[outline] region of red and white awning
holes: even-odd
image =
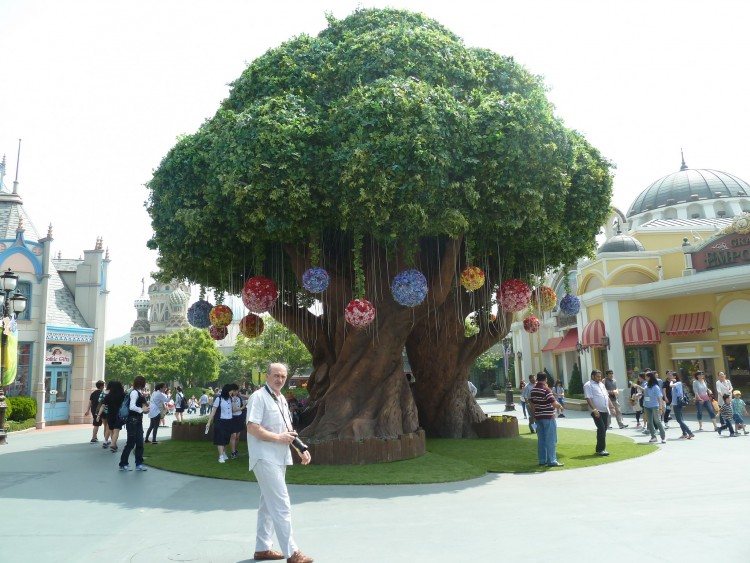
[[[659,328],[654,321],[647,317],[643,316],[635,316],[630,318],[624,323],[622,331],[623,337],[623,342],[625,346],[633,346],[659,343],[661,339]]]
[[[542,349],[542,352],[551,352],[555,350],[555,349],[560,343],[563,339],[563,337],[551,337]]]
[[[585,347],[602,346],[602,338],[606,333],[605,324],[600,320],[595,320],[588,323],[584,328],[582,333],[581,342],[582,346]]]
[[[696,313],[678,314],[670,317],[665,333],[670,336],[681,335],[688,335],[703,334],[709,330],[710,318],[710,311]]]

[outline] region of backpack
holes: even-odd
[[[183,393],[180,393],[180,401],[179,408],[186,409],[188,408],[187,399],[186,401],[185,397]]]
[[[119,418],[123,421],[127,419],[130,411],[129,407],[130,401],[130,392],[127,392],[119,409],[118,414]]]

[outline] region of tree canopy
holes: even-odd
[[[192,328],[187,328],[158,338],[156,345],[145,353],[142,365],[142,374],[151,382],[162,381],[166,382],[173,381],[183,382],[188,387],[192,387],[200,383],[215,381],[218,375],[219,365],[223,358],[216,345],[206,331]]]
[[[308,388],[318,415],[305,431],[321,438],[394,434],[414,430],[418,423],[443,434],[446,428],[475,421],[479,411],[438,424],[431,417],[458,407],[457,393],[466,394],[465,376],[473,360],[508,332],[511,314],[489,315],[496,289],[502,280],[517,277],[529,280],[593,251],[594,237],[608,213],[611,190],[610,165],[582,135],[566,127],[546,98],[543,82],[512,59],[484,49],[471,48],[443,26],[421,14],[391,9],[361,9],[341,21],[329,18],[328,27],[316,37],[300,35],[256,58],[233,84],[230,95],[196,133],[182,137],[164,158],[148,185],[151,193],[147,205],[155,232],[148,245],[157,250],[161,277],[182,279],[237,295],[249,275],[269,275],[280,285],[279,301],[271,314],[299,336],[312,355],[315,368]],[[418,268],[426,277],[429,292],[424,303],[412,309],[396,304],[388,290],[394,274],[407,268]],[[368,297],[378,312],[371,330],[354,330],[344,323],[344,309],[352,297]],[[301,288],[302,273],[311,266],[324,266],[332,278],[316,312],[310,312],[311,296]],[[469,263],[482,267],[487,279],[484,287],[474,293],[462,292],[456,278]],[[406,345],[417,380],[413,399],[402,375],[401,351]],[[481,311],[478,334],[464,337],[464,319],[470,311]]]
[[[135,377],[141,373],[141,369],[144,358],[144,353],[137,347],[126,344],[107,347],[105,353],[105,379],[108,381],[119,381],[126,386],[131,383]]]

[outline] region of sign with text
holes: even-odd
[[[704,271],[736,266],[750,264],[750,235],[733,233],[708,242],[698,251],[691,253],[693,268],[697,271]]]
[[[52,345],[47,348],[45,355],[45,365],[59,365],[68,366],[72,364],[72,350],[58,345]]]

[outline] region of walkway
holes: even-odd
[[[689,442],[678,440],[679,432],[673,426],[659,452],[633,460],[590,468],[519,475],[490,475],[466,482],[413,486],[291,486],[295,536],[303,551],[320,563],[366,563],[577,562],[593,558],[609,562],[686,563],[719,559],[724,563],[746,563],[750,558],[744,514],[750,494],[750,480],[744,478],[750,458],[750,436],[730,439],[705,431]],[[0,561],[71,563],[251,562],[258,492],[256,483],[237,483],[173,474],[153,469],[145,473],[119,473],[114,455],[88,443],[91,428],[80,426],[11,435],[0,451]],[[586,413],[571,413],[559,422],[563,426],[590,429],[594,427]],[[479,399],[487,413],[500,413],[503,405],[494,399]],[[613,431],[646,440],[632,428]]]

